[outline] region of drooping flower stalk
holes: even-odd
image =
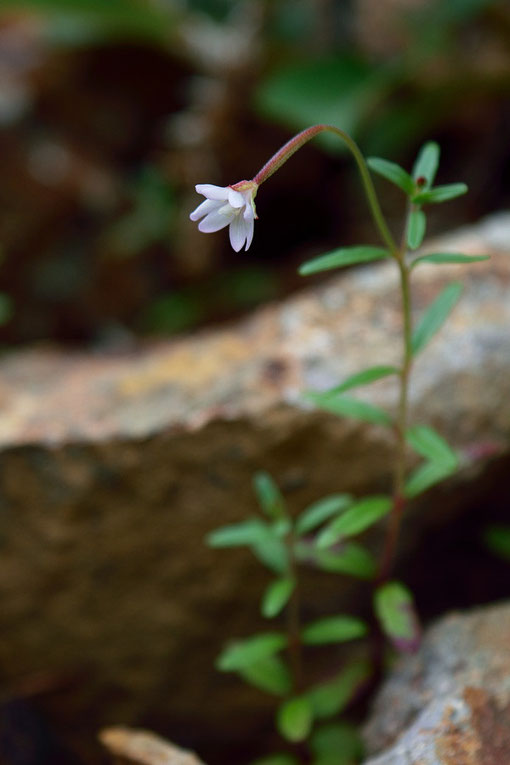
[[[395,556],[405,502],[404,489],[406,458],[406,435],[408,420],[408,390],[412,363],[411,322],[410,271],[406,259],[406,239],[405,232],[399,247],[389,229],[381,209],[367,164],[355,141],[344,131],[332,125],[319,124],[310,127],[293,137],[273,155],[250,181],[242,181],[227,187],[220,187],[209,184],[200,184],[195,188],[207,198],[190,216],[192,220],[200,220],[199,229],[207,234],[229,226],[231,244],[237,252],[243,247],[247,250],[253,238],[254,221],[257,217],[254,200],[260,185],[266,181],[297,151],[313,138],[324,132],[333,133],[347,145],[358,167],[373,220],[390,255],[395,261],[399,270],[403,323],[403,346],[402,361],[399,371],[400,388],[399,401],[395,423],[396,441],[396,451],[393,482],[393,502],[376,582],[383,582],[389,577]]]

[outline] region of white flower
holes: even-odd
[[[201,232],[213,233],[229,225],[229,234],[232,247],[237,253],[245,244],[245,251],[249,248],[253,238],[254,222],[256,215],[254,200],[258,187],[254,181],[242,181],[232,186],[221,187],[210,184],[200,184],[195,187],[197,192],[207,197],[190,215],[191,220],[200,222],[198,227]]]

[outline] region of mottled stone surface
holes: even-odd
[[[204,765],[193,754],[174,746],[170,743],[149,731],[119,727],[114,727],[102,730],[99,737],[101,742],[115,758],[117,762],[126,763],[136,763],[140,765]]]
[[[404,659],[394,670],[377,698],[370,722],[366,729],[366,739],[371,752],[383,752],[366,761],[366,765],[502,765],[510,761],[510,604],[504,604],[467,613],[447,616],[428,631],[418,654]]]
[[[257,725],[269,702],[260,694],[242,689],[235,678],[216,675],[211,664],[224,638],[264,628],[252,607],[267,579],[243,551],[209,551],[202,543],[206,531],[255,511],[250,479],[255,469],[270,468],[297,511],[321,495],[335,491],[383,491],[388,487],[391,440],[386,431],[310,410],[299,396],[305,388],[325,389],[367,364],[390,363],[399,359],[399,318],[396,268],[390,263],[351,271],[285,301],[262,309],[238,324],[114,355],[35,349],[4,356],[0,364],[0,633],[0,673],[10,688],[44,669],[77,677],[78,688],[56,691],[59,722],[74,735],[81,725],[91,730],[110,723],[145,724],[158,716],[165,734],[205,756],[205,742],[225,742],[225,719],[232,745]],[[417,315],[448,280],[462,279],[466,292],[450,321],[417,362],[413,384],[413,415],[434,425],[469,458],[506,448],[510,427],[510,216],[503,215],[443,238],[432,247],[477,253],[491,251],[493,259],[468,268],[424,266],[416,271],[415,302]],[[370,597],[349,580],[319,589],[313,576],[304,588],[310,616]],[[460,513],[467,494],[472,496],[476,469],[470,468],[450,488],[442,489],[421,522],[443,525]],[[393,408],[395,383],[383,381],[359,392],[359,396]],[[411,550],[420,538],[420,526],[415,522],[403,541]]]

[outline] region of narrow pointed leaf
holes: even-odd
[[[506,560],[510,560],[510,526],[506,525],[491,525],[485,530],[484,537],[485,542],[490,549],[500,557]]]
[[[315,556],[318,567],[331,573],[336,573],[349,575],[368,580],[374,577],[377,569],[376,563],[373,556],[365,547],[353,542],[342,544],[340,551],[335,551],[320,549],[315,551]]]
[[[468,189],[467,185],[463,183],[456,183],[436,187],[419,193],[414,196],[412,200],[414,204],[431,204],[444,202],[458,197],[467,193]]]
[[[306,534],[313,530],[323,523],[347,508],[352,502],[352,496],[348,494],[336,494],[321,499],[307,507],[299,517],[295,526],[295,530],[298,535]]]
[[[319,535],[317,541],[317,546],[319,549],[329,547],[340,540],[354,535],[360,533],[368,528],[387,514],[391,508],[391,501],[389,497],[376,495],[371,497],[364,498],[353,505],[338,518],[333,520]]]
[[[367,661],[355,661],[346,666],[335,678],[312,688],[306,694],[311,704],[315,719],[322,719],[334,716],[342,712],[369,677],[371,670]]]
[[[381,408],[363,401],[346,396],[327,393],[322,393],[310,392],[305,394],[305,398],[312,402],[319,408],[340,416],[353,418],[363,421],[381,425],[391,425],[392,421],[390,415]]]
[[[363,744],[359,733],[354,726],[347,723],[330,723],[314,730],[310,740],[311,749],[315,755],[311,765],[352,765],[362,759],[363,753]]]
[[[352,247],[341,248],[304,263],[299,269],[299,273],[304,276],[324,271],[367,262],[384,259],[390,256],[388,250],[372,246],[356,246]]]
[[[270,532],[268,525],[259,519],[248,519],[248,520],[235,524],[225,526],[214,530],[206,538],[207,544],[212,547],[217,548],[243,546],[255,544],[264,540]]]
[[[474,263],[490,259],[489,255],[470,256],[458,253],[435,253],[423,256],[422,256],[413,261],[411,265],[412,269],[421,263],[446,264]]]
[[[262,614],[267,618],[272,618],[278,614],[286,605],[290,598],[295,587],[295,581],[289,577],[285,577],[272,582],[267,589],[264,595],[262,603]]]
[[[420,638],[420,630],[414,606],[412,594],[401,582],[393,581],[383,585],[376,590],[374,598],[374,605],[376,614],[383,631],[398,650],[405,652],[411,652],[417,649]]]
[[[448,316],[459,298],[462,291],[462,285],[459,283],[451,283],[443,289],[439,295],[426,310],[414,331],[412,337],[412,348],[414,355],[422,350],[442,326]]]
[[[416,209],[411,211],[409,218],[407,232],[407,242],[410,249],[413,250],[419,248],[423,241],[426,229],[426,217],[422,210]]]
[[[305,695],[300,697],[292,698],[282,704],[277,715],[277,726],[279,731],[283,737],[292,742],[297,742],[302,741],[307,738],[311,730],[313,722],[313,715],[311,705]]]
[[[414,471],[406,482],[405,486],[404,493],[407,498],[412,498],[417,496],[438,483],[442,481],[455,471],[456,466],[447,466],[446,465],[428,461],[421,465]]]
[[[355,617],[349,616],[334,616],[319,620],[305,627],[302,631],[302,638],[304,643],[310,645],[315,645],[344,642],[359,638],[367,634],[367,625],[361,620]]]
[[[239,675],[248,683],[259,689],[278,696],[286,696],[292,691],[292,679],[291,674],[286,664],[282,658],[274,655],[263,658],[256,662],[238,670]]]
[[[287,646],[287,638],[283,633],[271,632],[252,636],[243,640],[236,641],[225,647],[216,662],[217,669],[227,672],[240,670],[252,664],[275,654]]]
[[[271,518],[279,518],[285,514],[285,503],[278,487],[270,475],[264,471],[259,471],[254,476],[253,481],[256,494],[260,505],[264,512]]]
[[[444,439],[434,430],[431,427],[423,425],[416,425],[408,430],[406,436],[408,442],[416,452],[430,461],[442,465],[446,468],[456,469],[458,463],[458,457]]]
[[[251,546],[251,550],[258,560],[271,570],[275,574],[283,574],[287,573],[289,566],[289,557],[287,547],[284,541],[272,533]]]
[[[416,191],[415,183],[410,175],[402,168],[397,164],[381,158],[373,157],[367,158],[367,163],[371,170],[402,189],[406,194],[411,195]]]
[[[328,391],[329,394],[338,394],[353,388],[368,384],[389,376],[398,374],[398,369],[393,366],[383,366],[381,365],[368,368],[360,372],[350,376],[339,385],[333,388]]]
[[[285,753],[278,753],[276,754],[267,756],[257,760],[253,761],[250,765],[299,765],[299,760],[291,754]]]
[[[424,189],[428,189],[433,183],[439,165],[440,149],[438,144],[434,142],[427,142],[421,149],[413,167],[412,177],[415,181],[421,178],[425,179]]]

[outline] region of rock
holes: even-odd
[[[268,468],[281,484],[296,511],[326,493],[383,491],[389,486],[391,441],[385,430],[314,411],[303,403],[302,390],[327,388],[368,364],[397,362],[400,353],[397,275],[393,263],[350,271],[278,304],[262,308],[239,324],[151,345],[119,355],[37,349],[6,354],[0,362],[0,511],[1,515],[0,596],[0,660],[5,682],[11,686],[43,670],[77,676],[80,690],[54,692],[43,705],[49,716],[56,714],[66,735],[80,738],[109,723],[150,724],[157,718],[161,732],[201,753],[224,746],[226,724],[230,749],[257,730],[270,704],[262,694],[244,689],[234,677],[217,675],[212,662],[225,638],[265,628],[255,606],[267,578],[244,551],[210,551],[203,544],[203,536],[213,528],[256,511],[250,480],[255,469]],[[504,456],[510,427],[508,380],[510,369],[510,216],[503,214],[429,244],[433,248],[493,253],[492,260],[468,267],[424,265],[416,270],[414,294],[417,315],[448,280],[462,279],[467,289],[452,318],[417,362],[413,382],[413,417],[436,426],[469,460],[499,450]],[[426,514],[415,515],[404,536],[404,549],[415,550],[425,525],[445,526],[476,496],[476,466],[435,494]],[[307,586],[310,616],[369,599],[367,590],[344,578],[340,601],[336,581],[328,585],[311,575]],[[382,381],[359,392],[359,397],[393,408],[396,390],[392,382]],[[94,755],[82,748],[81,755],[89,763]]]
[[[191,753],[178,748],[149,731],[129,729],[119,726],[102,730],[99,737],[102,744],[115,756],[125,762],[143,765],[203,765],[203,763]]]
[[[400,661],[377,698],[371,720],[366,729],[366,738],[369,750],[380,754],[366,761],[366,765],[501,765],[510,761],[510,604],[503,604],[466,613],[447,616],[428,630],[419,653]]]

